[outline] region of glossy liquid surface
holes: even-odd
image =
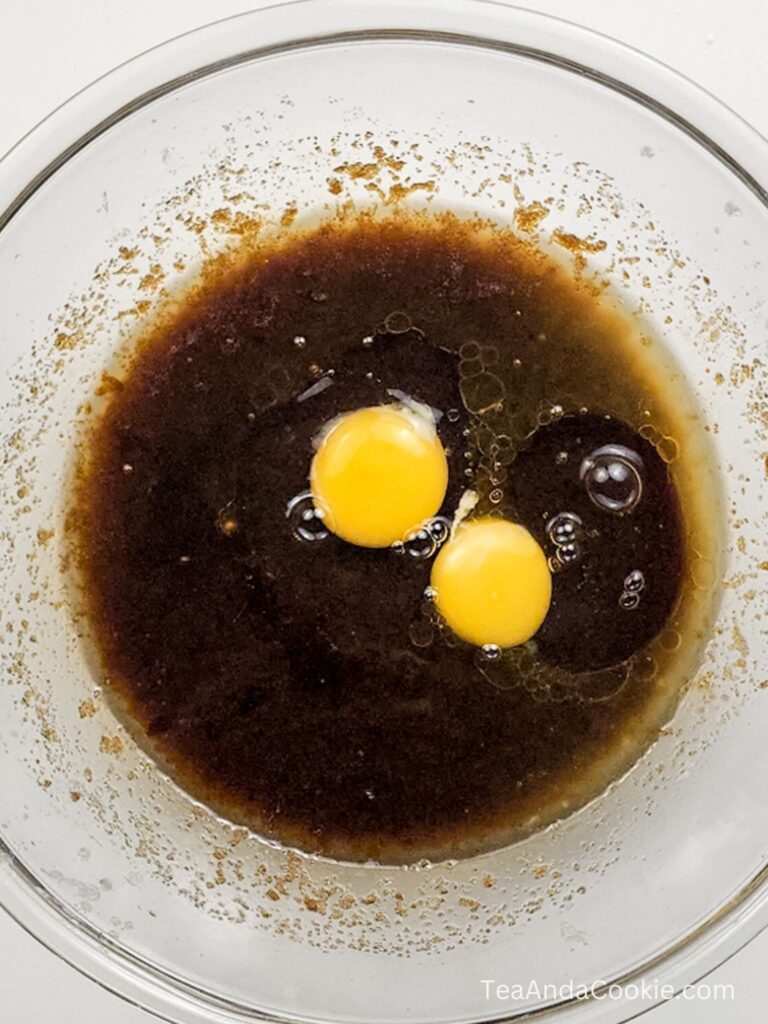
[[[259,252],[209,283],[145,338],[92,433],[76,498],[76,533],[92,632],[113,695],[147,747],[192,793],[267,836],[332,856],[405,860],[475,851],[521,835],[584,802],[643,751],[673,706],[682,671],[701,639],[694,628],[667,637],[686,617],[689,536],[698,514],[677,491],[669,465],[690,461],[680,397],[659,361],[655,375],[638,331],[593,289],[573,282],[560,267],[506,234],[443,217],[327,226]],[[456,641],[437,621],[428,596],[431,544],[408,544],[403,552],[361,549],[326,535],[304,498],[316,432],[339,413],[408,396],[434,408],[451,479],[441,515],[450,521],[468,488],[478,499],[474,514],[499,514],[524,524],[545,548],[554,572],[552,609],[534,641],[497,657]]]

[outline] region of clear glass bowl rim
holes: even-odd
[[[363,4],[356,0],[292,0],[212,23],[158,45],[108,72],[53,111],[0,159],[0,232],[43,183],[95,138],[134,111],[182,85],[224,68],[275,53],[344,41],[407,38],[449,42],[507,52],[550,63],[593,80],[638,102],[694,139],[755,194],[768,213],[768,141],[721,101],[671,68],[626,45],[575,24],[534,11],[490,0],[395,0],[384,5]],[[114,994],[164,1019],[192,1024],[233,1024],[249,1020],[289,1021],[227,1003],[172,977],[103,936],[61,904],[0,836],[0,904],[25,930],[63,960]],[[677,992],[717,968],[768,926],[768,868],[764,868],[693,931],[632,973],[605,983],[634,984],[653,974],[654,981]],[[526,1020],[627,1021],[640,1015],[627,1000],[616,1000],[598,1017],[593,999],[576,1003],[572,999],[525,1015]],[[502,1015],[488,1020],[489,1024],[515,1019]],[[643,1014],[658,1003],[643,1003]]]

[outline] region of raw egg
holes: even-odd
[[[433,565],[431,580],[438,612],[457,636],[477,646],[494,645],[504,649],[523,643],[536,633],[547,615],[551,598],[551,576],[544,551],[524,526],[501,519],[482,518],[461,524],[453,536],[440,551]]]
[[[310,487],[313,500],[329,529],[348,542],[365,547],[382,548],[403,540],[438,511],[444,499],[448,481],[447,457],[436,432],[434,417],[428,407],[413,403],[364,408],[340,417],[327,426],[321,436],[310,470]]]

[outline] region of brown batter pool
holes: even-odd
[[[699,636],[690,628],[672,653],[658,638],[687,619],[689,537],[698,514],[678,484],[693,457],[688,399],[643,343],[639,328],[613,310],[598,290],[576,282],[552,260],[506,233],[444,215],[331,224],[262,247],[182,302],[171,318],[149,329],[91,433],[75,498],[75,531],[92,636],[117,707],[150,751],[191,793],[267,836],[335,857],[401,860],[474,852],[524,834],[585,801],[642,752],[667,717]],[[424,594],[432,564],[429,550],[365,550],[345,543],[302,518],[314,434],[341,412],[405,396],[433,406],[451,467],[443,515],[451,518],[465,489],[480,496],[474,514],[501,514],[524,524],[545,548],[554,571],[552,608],[539,634],[525,646],[490,660],[440,627]]]

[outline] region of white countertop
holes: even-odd
[[[212,20],[262,5],[254,0],[129,0],[1,0],[0,15],[0,154],[70,95],[117,64],[162,41]],[[522,0],[522,5],[580,23],[635,46],[681,71],[724,101],[768,137],[768,56],[768,4],[760,0]],[[149,1024],[153,1018],[94,985],[40,946],[0,910],[0,1024]],[[733,985],[734,1001],[675,1000],[643,1017],[651,1024],[741,1024],[764,1019],[765,992],[764,967],[768,954],[768,931],[709,977],[709,984]]]

